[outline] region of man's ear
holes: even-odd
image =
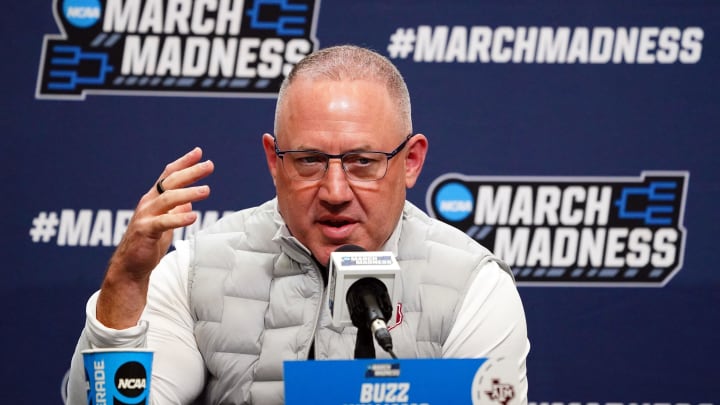
[[[278,157],[275,153],[275,141],[273,136],[267,133],[265,133],[262,138],[262,142],[269,170],[272,177],[274,185],[276,185],[276,176],[278,168],[277,167]]]
[[[428,139],[422,134],[416,134],[408,141],[408,145],[406,147],[408,150],[405,159],[405,180],[407,188],[411,188],[415,185],[416,181],[420,174],[425,160],[428,148]]]

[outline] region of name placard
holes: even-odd
[[[358,405],[362,404],[385,405],[436,405],[445,404],[460,405],[464,404],[505,405],[519,404],[517,370],[508,359],[389,359],[290,361],[284,362],[285,400],[286,405],[304,404],[329,405]]]

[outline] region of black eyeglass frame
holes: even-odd
[[[280,150],[277,143],[277,138],[274,138],[274,145],[275,153],[279,158],[284,160],[283,158],[286,153],[298,152],[299,153],[314,153],[323,156],[327,159],[323,173],[323,175],[316,179],[310,179],[306,180],[302,179],[297,179],[301,181],[316,181],[322,179],[325,175],[329,167],[330,159],[339,159],[344,173],[348,176],[343,160],[344,156],[366,153],[376,153],[386,155],[388,165],[389,161],[403,150],[411,138],[417,134],[413,133],[408,134],[403,142],[390,152],[378,151],[357,151],[347,152],[340,154],[330,154],[316,150]],[[375,179],[369,180],[351,179],[355,181],[378,181],[385,177],[387,173],[387,167],[382,177]]]

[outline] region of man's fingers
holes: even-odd
[[[183,169],[191,166],[199,162],[202,157],[202,150],[200,147],[196,147],[184,155],[173,162],[166,165],[165,169],[161,175],[160,179],[166,177],[172,173]]]
[[[191,203],[188,203],[177,206],[168,212],[174,214],[179,213],[184,213],[191,212],[192,210],[192,205]]]
[[[172,163],[169,163],[149,192],[144,195],[137,207],[133,221],[128,225],[137,231],[137,235],[144,235],[152,239],[163,239],[167,232],[190,225],[197,219],[197,214],[192,212],[192,203],[208,198],[211,189],[206,185],[192,186],[192,184],[210,175],[214,170],[214,165],[212,161],[199,162],[202,157],[202,150],[197,147],[192,150]]]
[[[214,170],[214,163],[208,160],[179,170],[172,172],[164,177],[162,177],[156,182],[155,189],[157,193],[161,194],[166,191],[176,189],[180,189],[188,186],[210,175]],[[165,175],[166,171],[162,173]]]
[[[161,195],[151,201],[148,206],[148,211],[157,215],[171,212],[176,213],[188,212],[185,206],[197,201],[207,199],[210,193],[210,187],[206,185],[175,189],[168,189]]]
[[[191,211],[187,212],[168,213],[154,217],[151,225],[153,233],[160,234],[164,233],[164,232],[191,225],[193,223],[197,220],[197,213]]]

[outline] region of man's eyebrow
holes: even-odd
[[[286,150],[293,150],[312,151],[325,153],[329,154],[333,154],[326,151],[322,149],[308,146],[301,144],[294,148],[289,148]],[[368,145],[362,145],[364,146],[357,147],[340,152],[339,154],[359,152],[377,151],[377,149],[373,149]]]

